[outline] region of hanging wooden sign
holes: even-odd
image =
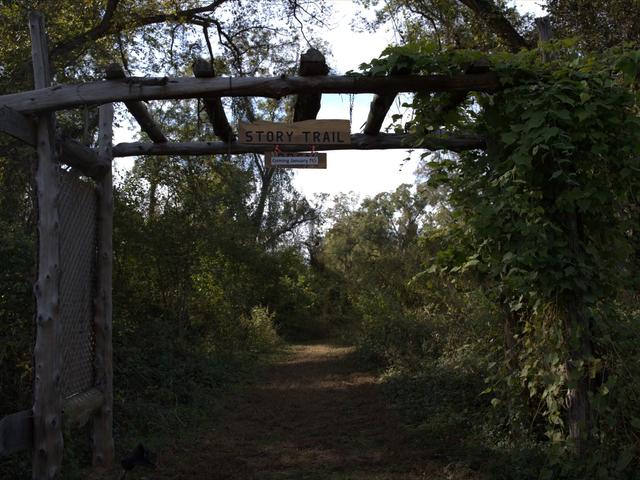
[[[267,167],[301,168],[306,168],[327,169],[327,154],[318,152],[307,152],[303,153],[299,152],[265,152],[265,163]]]
[[[350,144],[350,120],[307,120],[302,122],[285,123],[263,122],[264,121],[250,123],[240,122],[238,126],[239,136],[239,143],[252,144],[276,144],[283,145],[287,144],[310,145],[337,144]]]

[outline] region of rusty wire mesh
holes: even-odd
[[[96,256],[96,230],[97,200],[95,184],[91,181],[81,179],[62,171],[59,208],[60,222],[60,315],[62,327],[62,337],[59,341],[62,351],[61,388],[63,399],[90,389],[94,384],[94,355],[93,298],[95,286]]]

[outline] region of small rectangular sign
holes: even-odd
[[[350,120],[307,120],[302,122],[285,123],[263,122],[264,121],[250,123],[240,122],[238,126],[240,143],[255,144],[276,144],[283,145],[287,144],[310,145],[337,144],[350,144]]]
[[[306,168],[327,169],[327,154],[318,152],[300,153],[302,152],[265,152],[265,163],[267,167],[301,168]]]

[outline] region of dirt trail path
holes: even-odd
[[[402,435],[397,418],[389,411],[373,373],[362,369],[354,360],[351,349],[326,345],[300,345],[292,347],[291,353],[267,369],[261,381],[231,396],[225,404],[221,417],[214,421],[214,430],[199,440],[198,445],[174,446],[168,451],[160,452],[161,465],[150,478],[173,479],[361,479],[373,480],[392,479],[442,479],[442,465],[435,467]]]

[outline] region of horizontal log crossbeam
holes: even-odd
[[[33,411],[29,409],[0,418],[0,459],[10,456],[14,453],[33,448]],[[66,399],[62,401],[63,419],[65,425],[75,427],[82,427],[90,418],[93,413],[99,409],[102,404],[103,396],[102,392],[95,388],[89,390]]]
[[[402,75],[382,77],[328,76],[214,78],[205,76],[198,78],[145,78],[129,77],[114,79],[119,75],[110,74],[111,80],[98,81],[75,85],[62,85],[25,92],[0,96],[0,130],[33,145],[35,137],[33,124],[28,114],[117,101],[121,101],[128,105],[136,103],[147,109],[139,102],[146,100],[192,98],[214,99],[223,96],[257,96],[277,98],[292,94],[353,93],[374,93],[389,99],[401,92],[458,92],[463,95],[470,91],[494,92],[501,87],[496,75],[490,72],[454,75],[436,75],[420,76]],[[323,145],[323,150],[411,149],[416,148],[431,150],[444,149],[458,151],[486,148],[484,138],[477,135],[461,135],[457,136],[435,135],[423,139],[419,142],[407,135],[385,134],[370,135],[352,134],[350,145]],[[258,153],[272,150],[272,145],[250,145],[233,142],[208,142],[168,143],[162,132],[149,134],[153,129],[149,126],[146,130],[154,143],[122,143],[114,147],[114,157],[145,155],[192,155]],[[61,138],[60,143],[66,163],[94,176],[103,173],[108,166],[102,165],[92,150],[68,138]],[[217,117],[227,132],[233,133],[225,117]],[[300,146],[282,145],[283,152],[299,150]],[[386,101],[377,117],[387,110]]]
[[[61,85],[24,92],[0,96],[0,106],[4,105],[22,113],[36,113],[120,101],[124,102],[150,100],[194,98],[206,96],[216,97],[229,96],[233,97],[252,96],[278,98],[294,94],[331,93],[375,93],[479,91],[490,92],[500,89],[499,78],[493,73],[478,74],[371,77],[349,76],[269,77],[183,78],[139,78],[131,77],[119,80],[97,81],[74,85]]]
[[[416,149],[439,150],[444,149],[458,152],[467,150],[482,149],[486,146],[485,140],[482,136],[471,134],[460,135],[452,137],[436,135],[424,138],[419,142],[409,135],[395,134],[381,134],[373,136],[361,134],[352,134],[350,144],[324,144],[318,148],[323,151],[336,150],[410,149]],[[136,142],[134,143],[121,143],[114,146],[114,157],[121,157],[145,155],[198,155],[260,153],[274,150],[274,145],[268,144],[250,144],[215,142],[195,142],[159,144]],[[308,148],[297,145],[279,145],[280,150],[286,152],[306,150]]]
[[[446,149],[454,151],[460,151],[485,148],[485,139],[477,135],[467,134],[456,136],[435,135],[428,137],[419,145],[410,135],[386,134],[370,135],[356,134],[351,136],[351,144],[322,145],[322,150],[339,150],[400,149],[421,148],[431,150]],[[156,143],[135,142],[118,144],[114,148],[114,157],[121,157],[143,155],[193,155],[259,153],[272,150],[274,145],[247,144],[218,142]],[[64,162],[88,175],[98,179],[110,166],[102,163],[94,151],[74,140],[62,135],[58,140]],[[33,122],[29,118],[7,107],[2,107],[0,111],[0,130],[23,141],[29,145],[36,146]],[[281,145],[282,151],[300,151],[300,145]]]
[[[70,138],[63,134],[57,136],[56,143],[61,153],[61,160],[66,164],[93,178],[99,178],[106,170],[109,166],[99,160],[97,155],[93,150]],[[21,141],[30,146],[35,148],[37,144],[36,137],[36,128],[34,122],[28,117],[8,107],[5,106],[0,109],[0,131],[9,135]]]

